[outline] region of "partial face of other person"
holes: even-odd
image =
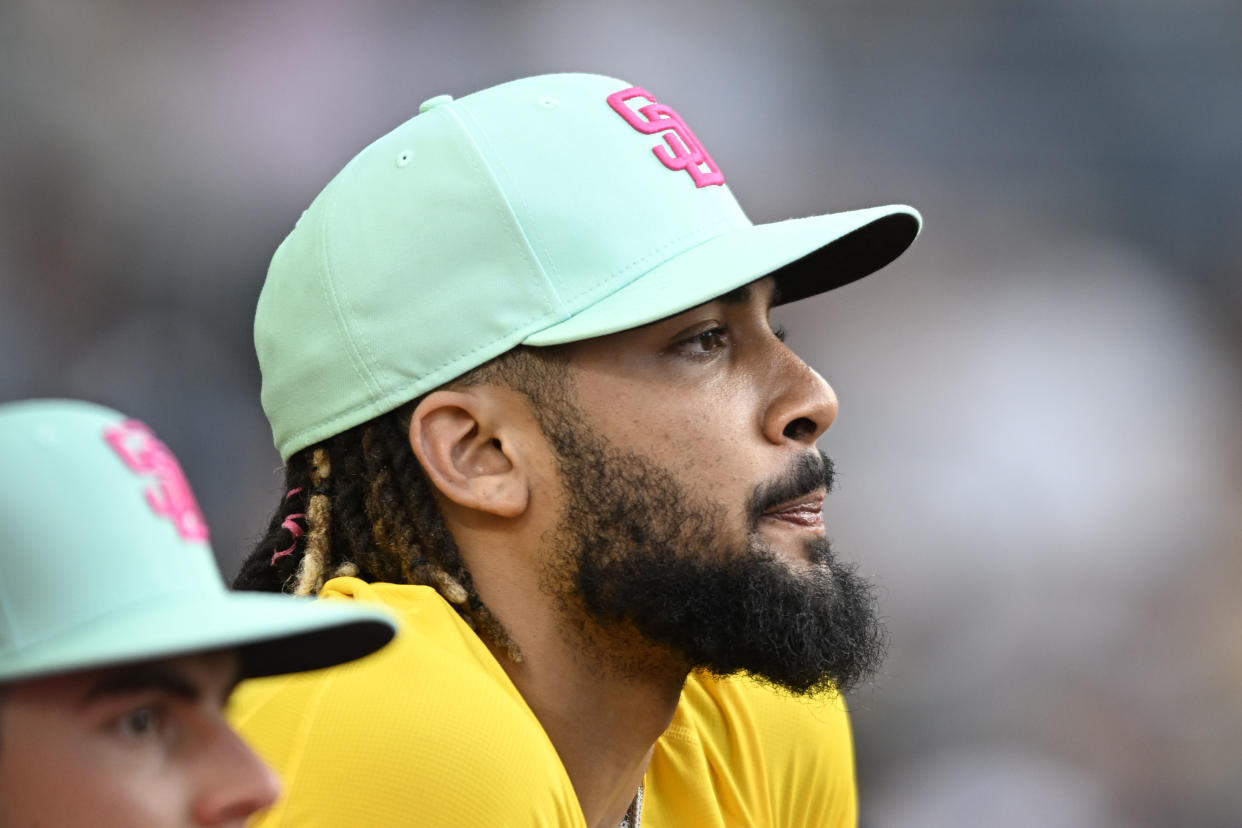
[[[829,385],[789,349],[768,321],[775,288],[770,277],[674,317],[643,327],[567,346],[572,402],[542,406],[536,412],[557,456],[566,494],[546,584],[562,598],[568,612],[582,611],[605,631],[631,629],[690,666],[724,674],[745,670],[797,692],[850,686],[869,675],[882,660],[883,634],[875,618],[869,586],[833,558],[824,529],[822,506],[832,481],[832,464],[814,445],[836,416],[838,400]],[[613,665],[626,672],[647,670],[641,657]]]
[[[224,705],[238,678],[238,655],[230,650],[19,681],[5,687],[0,712],[0,828],[78,828],[172,828],[176,826],[241,826],[249,815],[271,804],[279,793],[276,778],[229,726],[224,717]]]

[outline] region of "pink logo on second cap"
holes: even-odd
[[[672,108],[656,102],[653,96],[643,88],[632,87],[607,96],[607,103],[634,128],[645,134],[664,133],[664,144],[653,147],[653,153],[670,170],[688,172],[698,188],[725,184],[723,174],[691,130]],[[633,99],[639,99],[636,106],[629,105]]]
[[[174,455],[144,423],[131,419],[104,430],[105,439],[130,469],[141,474],[154,475],[153,485],[145,491],[147,502],[157,514],[171,519],[180,535],[188,541],[205,542],[209,539],[207,526],[189,485]]]

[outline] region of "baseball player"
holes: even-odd
[[[277,797],[277,779],[226,723],[223,707],[238,679],[319,668],[358,658],[384,645],[394,634],[393,622],[378,608],[323,602],[307,605],[283,597],[228,594],[215,566],[202,516],[175,458],[145,425],[106,408],[77,401],[41,400],[0,405],[0,454],[5,472],[0,485],[0,825],[4,828],[154,828],[237,825]]]
[[[820,509],[832,483],[832,465],[815,444],[836,416],[837,398],[826,382],[786,347],[769,311],[868,275],[897,257],[917,236],[921,219],[911,207],[887,206],[753,226],[732,198],[720,167],[677,111],[647,90],[610,77],[567,74],[521,79],[454,100],[445,95],[426,100],[415,117],[365,148],[326,186],[275,254],[259,301],[255,326],[265,409],[287,468],[287,486],[266,535],[243,566],[235,586],[383,603],[415,632],[362,665],[308,676],[246,683],[239,691],[234,720],[291,784],[261,825],[845,826],[857,821],[852,748],[840,691],[868,675],[881,658],[882,642],[866,584],[831,554]]]

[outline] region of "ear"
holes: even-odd
[[[529,504],[529,490],[522,466],[498,431],[505,425],[501,406],[489,386],[480,386],[460,391],[439,390],[428,394],[412,413],[409,434],[410,445],[433,485],[447,499],[463,507],[507,518],[520,516]]]

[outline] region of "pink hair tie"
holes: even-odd
[[[303,535],[305,530],[295,521],[306,518],[304,513],[289,514],[281,524],[281,528],[288,530],[292,537],[293,541],[287,548],[274,552],[270,565],[275,565],[277,560],[292,553],[297,545],[297,539]],[[296,489],[291,494],[300,490]]]
[[[285,501],[302,491],[302,487],[297,487],[290,490],[285,497]]]

